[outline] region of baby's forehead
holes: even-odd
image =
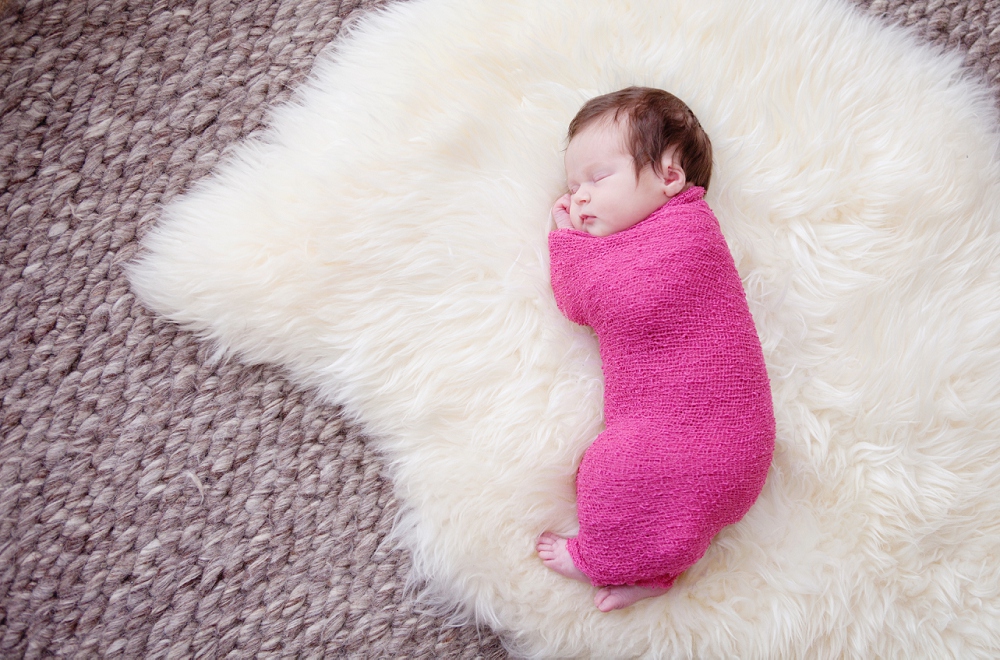
[[[626,133],[620,123],[615,121],[606,121],[599,124],[590,124],[581,130],[570,140],[565,153],[567,161],[580,159],[588,160],[598,157],[609,157],[622,155],[628,153]]]
[[[627,117],[616,117],[613,112],[608,112],[603,115],[596,117],[578,130],[576,134],[570,139],[570,144],[581,138],[586,139],[591,138],[596,135],[613,136],[617,137],[621,145],[624,145],[630,128]]]

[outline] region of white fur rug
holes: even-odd
[[[235,150],[226,166],[165,212],[130,277],[147,305],[209,338],[246,361],[283,364],[298,383],[317,388],[362,422],[385,452],[404,510],[398,538],[413,552],[415,572],[443,602],[499,630],[516,653],[535,656],[758,657],[994,656],[1000,652],[1000,191],[996,112],[986,91],[962,78],[957,57],[932,51],[835,0],[413,0],[367,18],[320,64],[295,105],[276,110],[270,133]],[[721,533],[705,557],[666,595],[608,615],[593,608],[591,588],[553,575],[534,557],[533,540],[545,528],[573,531],[575,463],[601,426],[601,369],[593,336],[560,316],[547,283],[547,211],[562,185],[561,151],[567,123],[585,98],[630,84],[662,86],[689,102],[713,139],[718,162],[709,196],[739,265],[768,361],[779,428],[774,464],[763,495],[745,520]]]

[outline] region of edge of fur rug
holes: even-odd
[[[596,0],[413,0],[366,17],[320,61],[295,103],[274,110],[271,130],[237,147],[215,174],[165,210],[129,277],[145,304],[249,362],[281,363],[296,382],[344,405],[384,451],[403,510],[396,533],[412,554],[414,575],[443,606],[496,628],[514,652],[532,657],[761,657],[988,656],[1000,649],[1000,443],[1000,322],[996,111],[985,89],[963,77],[957,57],[935,51],[836,0],[639,0],[614,4]],[[744,520],[719,534],[709,551],[666,595],[608,615],[593,608],[592,589],[548,572],[533,554],[534,538],[545,528],[574,531],[574,466],[601,426],[601,366],[592,334],[560,316],[548,286],[545,215],[562,184],[561,152],[566,124],[586,98],[630,84],[662,86],[688,101],[713,139],[717,163],[709,196],[737,262],[765,351],[779,424],[775,460],[761,498]]]

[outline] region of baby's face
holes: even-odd
[[[568,188],[571,196],[570,219],[574,228],[598,236],[605,236],[627,229],[640,222],[665,203],[676,193],[667,179],[676,173],[672,167],[672,152],[664,155],[664,176],[658,176],[648,164],[641,172],[637,180],[632,158],[625,146],[624,128],[618,121],[598,120],[579,132],[570,142],[565,154],[565,164]]]

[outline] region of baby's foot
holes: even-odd
[[[594,601],[597,608],[603,612],[609,612],[613,610],[627,607],[642,599],[658,596],[666,592],[667,588],[660,588],[631,585],[616,585],[602,588],[596,593]]]
[[[573,562],[567,548],[567,539],[547,531],[540,535],[536,544],[536,551],[546,567],[566,577],[590,584],[590,579],[578,569]]]

